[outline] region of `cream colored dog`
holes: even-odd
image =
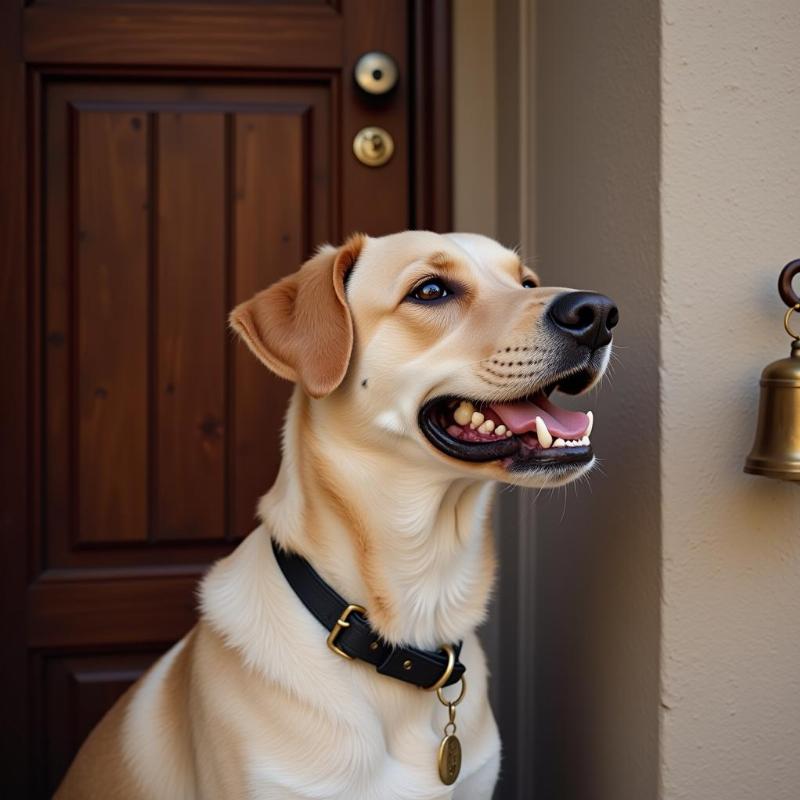
[[[215,565],[201,583],[201,620],[124,695],[86,740],[56,796],[60,798],[214,798],[338,798],[375,800],[491,797],[499,768],[501,742],[487,698],[485,659],[474,630],[484,618],[496,567],[488,518],[496,481],[535,487],[557,486],[591,469],[591,414],[564,411],[548,400],[554,387],[573,394],[593,386],[606,367],[617,309],[602,295],[542,287],[514,253],[479,235],[407,232],[381,238],[353,237],[339,250],[326,245],[298,271],[238,307],[230,317],[234,328],[267,367],[296,384],[285,423],[282,466],[276,482],[259,504],[260,525],[232,554]],[[385,641],[432,649],[463,640],[460,660],[467,668],[468,690],[457,710],[457,733],[463,749],[463,765],[455,785],[442,784],[436,757],[448,711],[432,693],[381,674],[366,662],[343,659],[326,647],[327,632],[305,608],[278,568],[270,540],[302,556],[349,602],[364,605],[369,622]]]

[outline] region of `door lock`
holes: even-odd
[[[387,163],[392,157],[394,150],[394,142],[392,136],[385,129],[375,126],[370,126],[362,129],[357,133],[353,141],[353,152],[360,162],[369,167],[379,167]]]
[[[354,69],[354,76],[356,84],[366,93],[372,95],[385,95],[392,91],[398,82],[398,67],[393,58],[384,52],[372,51],[362,55],[357,62]]]

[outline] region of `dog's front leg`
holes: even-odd
[[[494,790],[498,775],[500,759],[500,753],[495,753],[479,770],[459,784],[453,796],[454,800],[491,800]]]

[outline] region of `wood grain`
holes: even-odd
[[[171,112],[159,113],[157,119],[157,212],[155,216],[156,261],[157,375],[155,382],[156,408],[156,459],[153,491],[156,499],[152,536],[157,540],[225,538],[225,452],[226,230],[226,205],[225,114]]]
[[[148,224],[150,194],[148,160],[148,117],[142,113],[86,111],[78,115],[76,249],[77,354],[78,518],[75,540],[82,542],[145,541],[148,531],[148,454],[148,343],[149,339]]]
[[[267,64],[273,67],[336,68],[341,64],[342,19],[332,8],[283,5],[279,8],[249,4],[222,3],[174,6],[151,3],[125,6],[79,5],[24,8],[24,59],[35,63],[196,65],[249,67]]]
[[[131,646],[142,643],[173,642],[189,631],[196,618],[196,586],[200,570],[182,570],[176,574],[159,572],[97,577],[78,574],[61,579],[44,576],[30,587],[28,594],[29,633],[28,642],[30,647],[52,649],[67,647],[88,649],[103,646]]]
[[[94,653],[82,655],[55,654],[41,658],[40,672],[43,690],[42,697],[40,738],[46,755],[47,774],[42,778],[49,797],[52,794],[80,745],[107,710],[146,670],[165,648],[148,648],[143,652]]]
[[[299,112],[292,114],[237,114],[233,136],[234,184],[234,302],[238,303],[298,268],[307,248],[307,114]],[[280,430],[291,386],[272,375],[240,343],[235,347],[232,381],[232,401],[234,425],[231,460],[232,529],[240,535],[250,531],[255,525],[255,500],[267,490],[276,476],[280,458]]]

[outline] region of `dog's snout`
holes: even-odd
[[[574,338],[577,343],[588,347],[593,350],[608,344],[612,337],[612,330],[619,322],[619,312],[613,301],[608,297],[598,293],[577,291],[563,294],[557,297],[549,309],[549,317],[557,327]]]

